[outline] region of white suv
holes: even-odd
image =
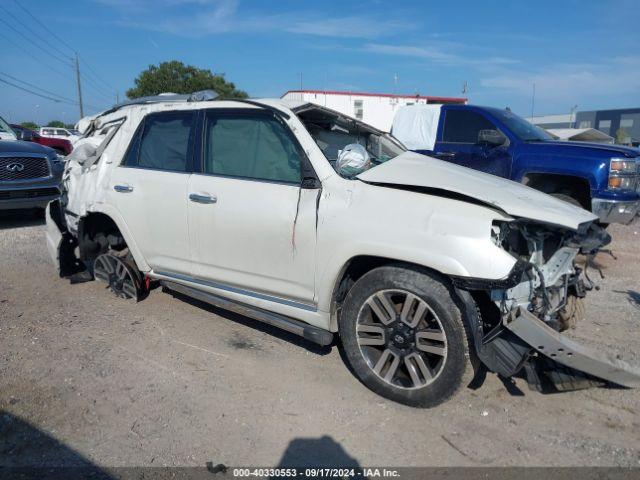
[[[637,382],[637,372],[619,362],[613,366],[565,340],[558,332],[573,324],[582,314],[581,299],[590,286],[573,260],[580,251],[593,252],[610,239],[592,214],[525,186],[410,152],[390,136],[343,114],[309,103],[280,100],[215,100],[202,93],[196,96],[162,96],[137,100],[82,121],[85,137],[68,158],[61,200],[51,203],[47,215],[48,246],[62,276],[105,281],[119,297],[141,299],[154,284],[261,320],[326,346],[338,338],[355,375],[370,389],[388,398],[414,406],[433,406],[447,399],[470,380],[480,364],[508,377],[525,368],[528,380],[540,390],[606,378],[625,385]]]

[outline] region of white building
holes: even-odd
[[[400,106],[416,104],[448,104],[452,103],[463,104],[467,102],[467,98],[443,97],[412,95],[403,95],[376,93],[333,91],[311,90],[289,90],[281,98],[310,102],[320,105],[361,120],[383,131],[390,131],[395,113]]]

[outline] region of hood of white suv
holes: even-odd
[[[445,191],[472,198],[492,206],[512,216],[534,220],[576,229],[581,223],[595,221],[598,217],[587,211],[546,194],[512,181],[412,152],[406,152],[391,160],[362,173],[357,178],[368,183],[393,185],[425,188],[435,193]]]

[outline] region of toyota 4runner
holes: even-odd
[[[508,377],[521,373],[535,389],[564,389],[610,381],[627,386],[638,385],[639,371],[619,360],[609,360],[559,335],[583,316],[582,300],[592,285],[576,262],[576,255],[593,253],[610,241],[594,214],[522,185],[408,151],[392,137],[350,117],[314,104],[282,100],[219,100],[206,91],[188,96],[162,96],[138,99],[80,122],[83,137],[69,158],[63,180],[61,199],[50,204],[47,214],[48,247],[62,277],[104,281],[117,296],[140,300],[156,282],[168,290],[246,314],[325,346],[338,338],[355,375],[364,385],[383,396],[413,406],[430,407],[448,399],[482,367]]]

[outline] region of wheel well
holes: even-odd
[[[579,201],[583,208],[591,211],[591,194],[590,185],[588,180],[584,178],[570,175],[565,175],[541,173],[526,174],[523,178],[523,183],[528,186],[535,189],[549,194],[558,193],[567,195]]]
[[[105,214],[99,213],[92,213],[82,218],[79,223],[78,233],[80,256],[82,260],[89,260],[110,249],[120,251],[127,247],[123,236],[118,227],[112,218]]]
[[[336,313],[338,309],[344,300],[350,288],[357,280],[370,271],[385,265],[404,266],[411,268],[417,268],[423,270],[428,270],[443,277],[442,273],[419,264],[382,257],[363,255],[351,258],[344,267],[334,288],[332,300],[332,313]]]

